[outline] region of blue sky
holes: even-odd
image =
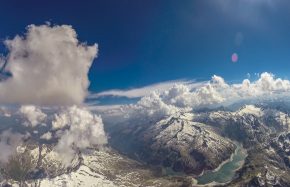
[[[167,0],[129,0],[77,1],[10,1],[0,3],[0,40],[13,37],[17,34],[25,32],[25,27],[30,24],[42,24],[49,20],[52,24],[71,24],[78,34],[80,41],[85,41],[89,44],[99,43],[99,55],[91,68],[89,76],[91,82],[90,91],[97,92],[113,89],[124,89],[138,87],[169,80],[184,79],[207,80],[214,74],[220,75],[229,81],[238,81],[246,78],[247,72],[251,74],[265,72],[271,72],[283,78],[289,77],[290,59],[290,2],[279,0],[238,0],[234,1],[226,0],[217,0],[213,1],[205,0],[185,0],[181,1]],[[231,62],[231,56],[235,52],[240,57],[236,63]],[[1,52],[5,54],[5,49],[1,43]]]

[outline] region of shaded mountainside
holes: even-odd
[[[289,155],[289,133],[284,133],[289,130],[290,125],[289,115],[276,109],[267,108],[263,108],[251,105],[246,105],[236,111],[214,110],[195,113],[183,113],[170,116],[153,124],[149,122],[147,125],[130,124],[122,124],[116,127],[110,132],[112,137],[110,141],[114,148],[132,157],[155,166],[169,167],[174,171],[189,173],[197,175],[204,170],[211,170],[217,167],[233,153],[235,146],[231,141],[237,141],[243,144],[248,153],[244,166],[238,170],[232,182],[229,183],[225,186],[290,186]]]
[[[289,147],[289,126],[289,115],[276,109],[264,108],[266,109],[253,106],[244,106],[244,107],[234,112],[218,111],[214,112],[197,114],[195,120],[206,123],[216,128],[226,136],[234,140],[241,142],[248,151],[248,157],[246,158],[244,166],[238,171],[234,180],[225,186],[290,186]]]
[[[129,154],[129,156],[137,158],[140,160],[155,166],[157,165],[170,168],[176,172],[184,172],[188,174],[193,174],[197,175],[201,173],[205,170],[211,170],[217,168],[224,160],[229,159],[235,149],[235,145],[228,139],[224,138],[213,131],[210,127],[203,124],[191,121],[192,115],[187,113],[182,114],[177,114],[166,118],[154,124],[142,125],[137,125],[121,126],[121,129],[114,129],[115,131],[111,133],[111,142],[113,147],[122,152]]]
[[[256,145],[248,149],[248,157],[246,158],[244,166],[236,173],[236,178],[228,186],[238,186],[236,187],[245,186],[261,187],[266,186],[280,186],[284,187],[290,186],[290,168],[288,163],[289,157],[285,157],[285,152],[279,150],[276,146],[271,146],[277,143],[275,139],[274,139],[270,146],[269,144],[266,145]]]
[[[36,169],[37,160],[33,159],[39,157],[36,148],[30,150],[26,149],[27,153],[29,153],[32,159],[30,171],[27,178],[20,183],[12,179],[0,181],[0,186],[29,186],[34,187],[39,186],[43,187],[82,186],[88,187],[93,186],[97,187],[101,186],[108,187],[117,187],[121,186],[125,187],[130,186],[151,186],[162,187],[164,186],[173,187],[192,186],[193,182],[192,177],[162,176],[161,171],[147,166],[136,161],[128,158],[109,148],[105,148],[101,150],[93,148],[84,151],[76,156],[75,160],[68,166],[63,166],[56,156],[54,157],[55,153],[51,150],[45,150],[42,154],[44,158],[41,164],[42,171]]]

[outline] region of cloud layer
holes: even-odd
[[[89,69],[93,61],[97,54],[97,45],[95,44],[90,46],[84,43],[78,41],[76,32],[71,26],[67,25],[58,26],[42,25],[38,26],[30,24],[27,28],[27,33],[23,36],[16,36],[10,40],[6,40],[5,44],[9,51],[9,53],[5,60],[7,61],[6,71],[9,71],[12,75],[12,77],[0,83],[0,103],[7,103],[31,104],[44,105],[69,105],[82,103],[87,94],[87,89],[89,85],[88,74]]]
[[[277,78],[271,73],[264,72],[260,76],[258,80],[252,82],[248,79],[243,80],[242,83],[234,84],[229,84],[221,77],[214,75],[210,81],[199,88],[195,89],[191,89],[184,85],[176,85],[164,92],[159,95],[165,103],[171,105],[179,107],[189,107],[194,109],[198,108],[207,107],[226,106],[233,103],[247,100],[251,100],[255,99],[258,102],[262,100],[269,99],[274,99],[283,97],[288,94],[290,90],[290,81]]]
[[[203,83],[201,82],[190,81],[180,80],[176,80],[174,81],[168,81],[150,85],[138,88],[136,88],[125,90],[116,89],[104,91],[99,93],[93,93],[88,96],[89,99],[94,99],[107,96],[123,97],[132,98],[138,98],[150,95],[153,90],[156,92],[161,92],[169,89],[173,86],[177,84],[182,84],[186,85],[191,88],[197,87],[201,85]]]
[[[243,80],[241,83],[231,84],[226,83],[222,77],[214,75],[211,80],[196,88],[190,87],[188,85],[180,84],[176,84],[170,88],[162,92],[153,92],[149,95],[142,98],[135,104],[121,106],[117,109],[115,108],[106,112],[102,111],[104,113],[103,116],[108,122],[125,120],[130,122],[130,121],[145,123],[163,118],[165,116],[171,115],[180,111],[187,111],[205,108],[213,108],[223,106],[229,106],[236,103],[257,103],[269,100],[282,99],[289,98],[290,85],[290,81],[277,78],[271,73],[263,72],[257,80],[252,82],[247,79]],[[112,118],[113,114],[115,118]]]

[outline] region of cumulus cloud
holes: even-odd
[[[80,106],[83,102],[87,95],[89,83],[88,76],[88,72],[97,53],[98,49],[96,44],[90,45],[78,41],[76,31],[69,25],[54,26],[47,24],[38,26],[34,25],[28,25],[26,34],[22,36],[17,35],[14,38],[5,40],[5,44],[8,50],[7,56],[0,55],[0,65],[7,64],[0,77],[0,103],[5,104],[19,104],[23,106],[15,110],[11,117],[15,117],[15,122],[26,126],[19,131],[31,131],[27,128],[33,127],[33,133],[30,135],[44,140],[57,139],[55,149],[67,164],[77,151],[96,145],[102,145],[107,143],[107,138],[105,134],[101,117],[93,114],[86,109],[77,107],[75,105]],[[0,136],[0,160],[4,160],[14,153],[16,147],[21,141],[21,135],[15,132],[9,131],[5,131]],[[43,131],[39,125],[45,123],[47,123],[48,133],[37,135]],[[44,104],[49,113],[45,113],[41,108]],[[19,119],[19,115],[23,117],[24,121]]]
[[[184,85],[176,85],[163,93],[159,96],[165,101],[165,103],[180,107],[189,107],[193,108],[208,107],[220,105],[227,105],[236,102],[244,100],[258,99],[259,101],[262,99],[269,99],[278,98],[287,94],[290,90],[290,84],[289,80],[284,80],[280,78],[276,78],[273,74],[265,72],[260,75],[259,79],[253,82],[247,79],[243,80],[241,84],[229,84],[221,77],[214,75],[210,81],[199,88],[193,90],[188,88]]]
[[[81,152],[87,148],[98,146],[99,148],[107,143],[107,137],[104,130],[104,126],[101,117],[91,112],[86,108],[74,105],[75,106],[55,107],[45,107],[47,110],[42,110],[38,107],[30,105],[20,106],[20,109],[15,109],[10,118],[13,119],[14,125],[10,128],[15,128],[12,130],[7,130],[1,133],[0,134],[0,162],[6,162],[9,157],[15,153],[17,146],[24,145],[22,140],[29,137],[33,141],[40,139],[43,140],[53,140],[52,146],[54,147],[53,149],[59,156],[65,166],[69,166],[71,160],[75,157],[77,153]],[[45,127],[38,125],[44,122],[47,124]],[[33,131],[31,133],[31,127],[33,127]],[[19,132],[27,135],[21,135]],[[22,120],[21,116],[26,120]],[[22,128],[18,128],[21,124]],[[45,129],[46,133],[42,133]]]
[[[182,84],[176,84],[170,88],[162,92],[153,92],[148,96],[141,98],[140,101],[135,104],[127,105],[119,107],[119,109],[114,108],[107,112],[101,111],[105,114],[101,115],[109,122],[116,121],[116,118],[123,120],[125,116],[125,122],[136,121],[140,123],[147,123],[161,118],[181,111],[188,111],[203,108],[212,108],[222,106],[227,106],[239,102],[260,102],[269,99],[273,100],[274,99],[289,97],[290,85],[290,81],[277,78],[271,73],[264,72],[259,76],[258,80],[252,82],[247,79],[243,80],[241,83],[233,84],[228,84],[222,77],[214,75],[211,80],[205,83],[201,86],[197,88],[192,88]],[[114,119],[110,117],[114,115]]]
[[[195,88],[200,86],[201,84],[202,86],[202,82],[189,81],[181,80],[177,80],[173,81],[168,81],[154,84],[145,86],[144,87],[136,88],[125,90],[116,89],[104,91],[99,93],[92,93],[87,97],[90,99],[95,99],[100,97],[111,96],[119,97],[136,98],[147,96],[149,96],[153,90],[156,92],[162,92],[169,89],[173,86],[177,84],[181,84],[186,85],[191,88]]]
[[[130,105],[130,109],[129,110],[125,110],[123,111],[127,112],[128,118],[132,118],[137,119],[135,123],[139,122],[140,123],[142,119],[146,122],[148,120],[152,121],[153,120],[161,118],[164,116],[170,115],[176,113],[178,110],[178,108],[172,105],[169,105],[164,102],[160,96],[160,95],[155,92],[153,92],[148,96],[146,96],[141,99],[138,103],[134,105]]]
[[[7,131],[3,131],[0,135],[0,162],[4,163],[8,161],[9,157],[15,153],[18,146],[20,146],[22,142],[22,139],[24,136],[18,133],[12,133],[12,131],[10,130],[5,130]]]
[[[106,135],[104,131],[102,119],[97,115],[93,114],[84,108],[79,108],[75,106],[66,109],[61,113],[56,115],[55,119],[52,123],[54,129],[58,129],[57,133],[59,138],[57,145],[56,144],[55,149],[59,154],[62,159],[63,157],[64,164],[69,164],[71,160],[75,154],[75,151],[80,150],[96,145],[103,145],[107,143],[107,139]]]
[[[88,74],[89,69],[93,61],[97,54],[97,45],[95,44],[90,46],[84,43],[78,41],[76,32],[71,26],[67,25],[56,26],[44,25],[37,26],[35,25],[28,25],[26,34],[22,36],[17,35],[12,39],[4,41],[9,53],[5,59],[7,66],[5,70],[11,73],[13,76],[0,83],[0,103],[7,103],[33,104],[42,105],[64,105],[79,104],[83,101],[87,94],[87,89],[89,85]],[[0,61],[3,61],[3,57]]]
[[[107,144],[107,137],[104,130],[104,126],[101,117],[91,112],[86,108],[74,105],[75,106],[55,107],[45,107],[45,110],[32,105],[26,105],[19,108],[20,109],[15,109],[10,119],[15,119],[11,128],[15,129],[2,132],[0,130],[0,162],[5,162],[9,157],[15,153],[17,146],[24,145],[22,139],[30,137],[32,141],[36,141],[39,139],[48,141],[53,140],[51,144],[53,146],[53,150],[57,153],[65,166],[69,166],[71,160],[75,157],[77,153],[81,152],[87,148],[98,146],[99,148],[106,144]],[[45,127],[38,125],[44,122],[47,123]],[[31,131],[31,127],[33,127],[33,131]],[[42,133],[45,129],[46,133]],[[20,132],[25,135],[18,134]],[[25,118],[22,120],[21,116]],[[21,128],[17,127],[21,126]]]
[[[222,97],[215,88],[219,84],[220,87],[222,82],[217,82],[213,81],[213,82],[200,87],[201,88],[194,89],[182,84],[177,84],[173,86],[169,89],[162,92],[157,92],[153,91],[149,96],[146,96],[140,99],[136,104],[126,105],[120,108],[121,111],[119,113],[120,117],[125,117],[129,122],[134,120],[134,123],[148,123],[156,121],[161,119],[165,116],[167,116],[183,111],[190,111],[191,109],[196,107],[207,106],[219,103],[223,101]]]
[[[21,106],[19,110],[22,115],[29,121],[28,126],[34,127],[38,125],[44,121],[47,115],[41,111],[41,109],[36,107],[36,106],[31,105],[27,105],[25,106]]]
[[[50,132],[48,132],[44,134],[39,138],[45,140],[50,140],[52,137],[52,133]]]

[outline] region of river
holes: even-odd
[[[224,183],[228,182],[232,180],[235,174],[235,171],[239,169],[243,164],[245,159],[247,156],[247,151],[243,148],[241,144],[236,143],[237,147],[234,154],[232,155],[231,159],[221,165],[219,168],[212,171],[207,171],[197,178],[196,177],[197,183],[197,184],[204,185],[202,184],[219,183]]]

